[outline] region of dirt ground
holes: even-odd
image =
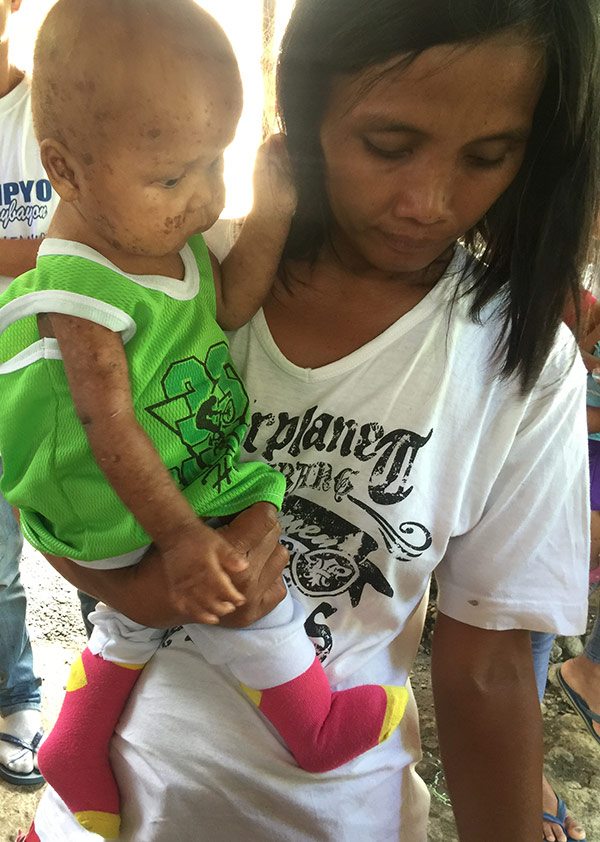
[[[33,551],[28,548],[22,562],[22,577],[28,593],[29,607],[29,625],[38,671],[43,676],[44,718],[47,728],[53,721],[59,708],[70,662],[86,641],[75,592]],[[600,842],[600,749],[571,710],[551,680],[546,694],[544,710],[547,774],[574,814],[581,819],[587,830],[587,842]],[[456,842],[457,836],[437,750],[436,733],[429,676],[429,618],[422,646],[417,659],[412,680],[420,710],[424,757],[419,769],[431,791],[432,799],[429,839],[433,842]],[[27,827],[33,815],[42,790],[29,791],[0,782],[0,842],[14,842],[16,830]],[[495,831],[489,837],[501,838],[501,831]],[[557,649],[553,656],[560,658],[561,652]],[[520,760],[515,750],[515,764]]]

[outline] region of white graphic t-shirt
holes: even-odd
[[[500,380],[489,358],[498,334],[489,312],[480,325],[468,318],[468,299],[458,299],[450,310],[456,272],[466,258],[460,250],[446,275],[418,305],[378,337],[345,358],[312,371],[289,363],[276,346],[261,312],[231,338],[232,356],[252,400],[251,421],[244,451],[248,459],[264,459],[284,473],[289,485],[281,519],[291,557],[286,580],[306,611],[306,627],[333,685],[344,687],[367,682],[403,684],[409,674],[421,633],[425,595],[432,572],[438,579],[440,610],[461,622],[490,629],[522,628],[571,634],[584,632],[586,620],[588,505],[586,471],[585,375],[570,333],[562,330],[535,389],[523,398],[517,380]],[[228,842],[232,840],[292,842],[426,842],[427,793],[413,769],[419,754],[418,722],[413,704],[393,738],[337,770],[318,776],[299,770],[279,738],[245,699],[229,675],[206,664],[183,631],[175,629],[147,667],[113,741],[113,758],[125,796],[122,842]],[[45,797],[35,823],[42,842],[90,839],[84,830],[79,833],[55,796]]]
[[[10,93],[0,99],[0,238],[38,238],[46,233],[58,199],[41,163],[37,141],[34,134],[30,101],[30,82],[25,77]],[[6,288],[11,278],[0,275],[0,292]]]

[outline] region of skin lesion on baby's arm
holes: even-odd
[[[125,505],[133,514],[165,558],[172,564],[172,576],[180,581],[193,568],[196,581],[198,565],[204,572],[200,598],[204,614],[203,622],[214,623],[245,601],[227,574],[243,570],[247,563],[220,535],[201,521],[175,483],[151,441],[136,419],[132,400],[127,360],[120,335],[104,327],[81,318],[55,314],[47,314],[39,320],[41,333],[55,336],[59,344],[73,401],[96,461]]]

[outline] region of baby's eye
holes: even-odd
[[[166,179],[161,181],[162,186],[168,189],[172,189],[177,186],[180,182],[184,176],[178,176],[180,177]]]

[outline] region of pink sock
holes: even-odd
[[[286,683],[263,691],[244,690],[281,735],[300,767],[310,772],[324,772],[340,766],[387,739],[398,725],[404,713],[408,696],[406,688],[377,685],[364,685],[333,693],[319,660],[317,658],[305,673]]]
[[[118,721],[143,665],[131,667],[104,660],[101,655],[93,655],[87,648],[72,666],[65,697],[57,722],[39,750],[39,767],[46,780],[56,791],[81,824],[87,829],[108,838],[117,838],[120,824],[119,810],[120,804],[119,792],[109,762],[109,744]]]

